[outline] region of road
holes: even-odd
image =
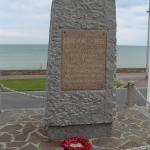
[[[6,92],[4,93],[0,93],[2,98],[1,97],[2,103],[2,108],[5,109],[28,108],[40,108],[45,106],[45,103],[44,99],[38,99],[22,95],[15,93]],[[134,81],[137,87],[147,87],[147,80],[145,80],[145,73],[117,73],[117,78],[120,80],[124,81],[126,83],[131,80]],[[45,78],[45,76],[43,75],[18,75],[14,76],[10,75],[12,76],[0,76],[0,80],[13,79],[24,79],[41,78]],[[45,96],[45,92],[27,92],[33,95]],[[118,95],[118,99],[120,100],[120,98]],[[0,108],[1,106],[1,100],[0,102]]]
[[[34,108],[44,108],[45,106],[45,101],[44,99],[40,99],[34,98],[28,96],[22,95],[16,93],[12,93],[6,92],[4,93],[0,93],[1,95],[2,104],[2,109],[19,109],[23,108],[27,109]],[[127,98],[127,89],[117,89],[117,95],[116,100],[117,104],[122,105],[126,104]],[[34,95],[38,96],[41,96],[45,97],[45,92],[28,92],[26,93]],[[141,97],[139,97],[136,93],[135,98],[138,99],[140,103],[137,104],[140,105],[142,106],[145,105],[145,101],[142,101]],[[147,89],[145,88],[141,88],[140,90],[145,97],[146,97]]]
[[[40,108],[45,106],[45,101],[44,99],[40,99],[34,98],[27,96],[15,93],[9,92],[2,92],[4,93],[0,93],[1,95],[2,105],[2,109],[13,109],[20,108],[18,109],[23,108]],[[28,92],[28,94],[30,94],[38,96],[44,96],[45,98],[45,92]]]
[[[7,92],[3,92],[5,93],[0,93],[2,98],[1,97],[2,103],[2,105],[0,104],[0,108],[2,106],[2,108],[5,109],[28,108],[40,108],[45,106],[45,101],[44,99],[40,99],[34,98],[27,96],[15,93]],[[119,73],[118,75],[117,73],[117,78],[120,80],[124,81],[126,83],[131,80],[134,81],[137,87],[147,87],[147,81],[145,79],[145,74],[143,73]],[[27,92],[30,94],[38,96],[44,96],[45,98],[45,92]],[[31,78],[31,76],[20,76],[21,79],[26,77],[27,78]],[[118,101],[120,101],[120,94],[117,95]],[[125,101],[126,97],[124,95],[124,97],[122,101]],[[19,76],[15,77],[18,78],[18,77]],[[146,96],[145,92],[144,93]],[[121,91],[120,92],[121,94]]]
[[[123,82],[128,83],[128,81],[134,81],[136,86],[139,87],[147,87],[147,81],[145,77],[145,73],[117,73],[117,79],[120,80],[125,81]]]

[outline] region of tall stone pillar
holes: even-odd
[[[114,80],[116,68],[116,15],[115,0],[53,0],[52,4],[51,13],[50,34],[49,43],[48,62],[47,85],[46,117],[49,139],[60,139],[77,136],[83,136],[87,138],[98,137],[111,134],[112,120],[112,110],[115,97]]]

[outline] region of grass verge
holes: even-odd
[[[16,80],[0,80],[0,83],[9,88],[17,91],[44,91],[45,89],[45,79],[20,79]],[[2,87],[0,87],[1,92],[2,91],[7,91],[3,89],[2,88]]]
[[[126,85],[123,81],[119,80],[117,82],[116,80],[115,87],[118,88],[126,88]]]
[[[17,80],[0,80],[0,83],[9,88],[17,91],[45,91],[45,83],[46,83],[45,79],[19,79]],[[122,81],[118,81],[115,83],[115,87],[118,88],[125,88],[126,84]],[[0,85],[0,91],[5,92],[8,90],[4,90]]]

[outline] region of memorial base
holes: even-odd
[[[105,124],[88,125],[81,125],[69,126],[59,127],[53,126],[49,126],[48,131],[48,135],[49,139],[56,140],[62,140],[66,138],[75,137],[82,137],[90,139],[91,138],[97,138],[103,136],[109,136],[111,135],[112,127],[112,123],[103,123]]]

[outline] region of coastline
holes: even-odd
[[[0,76],[9,76],[13,75],[11,76],[20,75],[46,75],[46,70],[0,70]],[[145,68],[117,68],[117,73],[143,73],[147,70]]]

